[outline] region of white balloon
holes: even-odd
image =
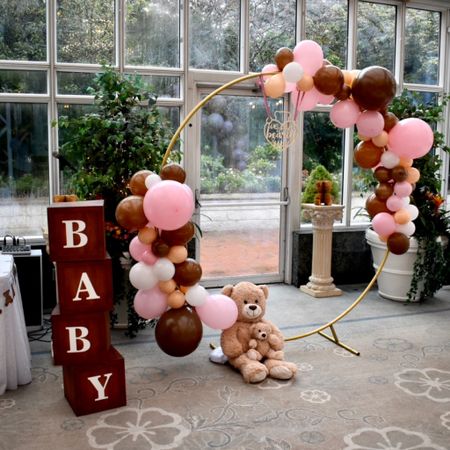
[[[304,74],[304,71],[302,67],[299,63],[295,62],[290,62],[284,67],[283,71],[283,75],[286,82],[292,83],[296,83],[301,80]]]
[[[204,304],[205,303],[208,296],[209,295],[205,288],[197,284],[188,289],[185,295],[186,301],[192,306],[200,306]]]
[[[130,282],[136,289],[140,289],[144,290],[153,288],[157,284],[158,280],[153,270],[152,266],[146,264],[142,262],[138,262],[130,268],[129,276]]]
[[[419,215],[419,211],[417,207],[415,205],[409,204],[404,208],[409,212],[409,213],[411,217],[411,220],[415,220],[418,216]]]
[[[405,204],[405,206],[410,204],[411,199],[410,196],[407,196],[402,198]]]
[[[147,189],[151,189],[154,185],[162,181],[159,175],[154,173],[149,175],[148,175],[145,180],[145,184],[147,188]]]
[[[159,281],[167,281],[173,278],[175,271],[175,267],[173,263],[169,259],[165,258],[159,258],[153,266],[153,270],[155,275]]]
[[[386,151],[382,154],[381,159],[381,164],[385,167],[389,169],[391,169],[398,165],[400,161],[400,158],[394,153],[390,151]]]
[[[408,222],[404,224],[397,224],[396,227],[396,232],[405,234],[405,235],[409,237],[413,235],[415,231],[416,228],[414,223],[411,221]]]

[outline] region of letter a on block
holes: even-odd
[[[98,397],[94,400],[97,401],[104,400],[109,398],[105,394],[106,387],[112,374],[113,373],[108,373],[103,375],[106,379],[103,385],[100,382],[100,378],[102,375],[95,376],[91,377],[88,377],[89,382],[90,381],[97,391]]]
[[[81,276],[79,284],[77,290],[76,295],[73,299],[73,301],[81,301],[80,293],[82,292],[86,292],[89,294],[88,295],[85,300],[89,300],[100,299],[100,297],[96,292],[88,275],[86,272],[83,272]]]
[[[69,351],[66,353],[79,353],[88,351],[92,345],[88,339],[85,339],[88,334],[88,330],[86,327],[78,326],[72,327],[66,327],[69,333]],[[77,341],[81,341],[82,345],[79,350],[78,347]],[[81,332],[77,335],[78,330]]]
[[[86,223],[80,220],[62,220],[65,226],[66,238],[66,244],[63,248],[77,248],[85,246],[88,242],[88,238],[86,234],[82,233],[86,228]],[[79,237],[79,241],[76,245],[74,238],[75,234]],[[74,228],[76,224],[77,228]]]

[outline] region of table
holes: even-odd
[[[17,389],[18,385],[28,384],[32,381],[31,372],[31,356],[29,343],[27,334],[19,285],[13,256],[0,254],[0,396],[8,389]]]

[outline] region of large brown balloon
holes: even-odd
[[[172,180],[177,181],[180,183],[184,183],[186,179],[186,173],[184,169],[179,164],[175,163],[171,163],[166,165],[162,168],[160,172],[160,176],[162,180]]]
[[[396,115],[390,112],[387,112],[383,115],[384,119],[384,131],[388,132],[397,124],[399,120]]]
[[[376,197],[380,200],[385,201],[392,195],[393,195],[393,187],[391,184],[387,183],[381,183],[376,187],[375,192]]]
[[[175,273],[173,278],[179,286],[192,286],[196,284],[201,279],[202,273],[202,269],[199,263],[197,263],[193,258],[187,258],[185,261],[179,264],[175,264]]]
[[[152,172],[148,170],[142,170],[135,173],[130,180],[129,185],[130,191],[131,189],[132,194],[136,195],[140,195],[144,196],[147,192],[147,188],[145,184],[145,180],[148,176],[152,174]]]
[[[395,95],[396,91],[396,82],[394,77],[390,71],[380,66],[371,66],[362,70],[355,79],[352,85],[352,96],[355,102],[362,108],[368,110],[379,110],[386,107]]]
[[[371,141],[361,141],[356,147],[354,153],[354,157],[357,164],[361,167],[365,169],[373,168],[380,162],[383,149],[374,145]]]
[[[344,83],[344,76],[341,70],[337,67],[333,65],[327,65],[321,67],[316,73],[313,78],[316,89],[320,92],[326,95],[335,95],[341,91],[343,87]]]
[[[383,166],[380,166],[375,169],[374,173],[374,177],[381,183],[385,183],[392,179],[392,177],[391,170]]]
[[[192,239],[194,235],[195,231],[195,225],[191,222],[187,222],[186,224],[179,228],[175,230],[170,231],[164,230],[161,233],[161,237],[165,242],[171,246],[180,245],[184,245]]]
[[[115,215],[118,224],[127,229],[131,231],[140,229],[146,225],[149,222],[144,213],[143,206],[143,196],[132,195],[125,198],[118,204],[116,208]]]
[[[171,356],[178,357],[183,357],[193,352],[198,346],[201,340],[203,331],[202,323],[196,311],[192,308],[188,306],[169,310],[162,314],[157,323],[155,330],[155,340],[162,351]]]
[[[292,50],[286,47],[279,48],[275,55],[275,62],[280,71],[283,70],[283,69],[286,65],[294,60],[294,56]]]
[[[394,254],[399,255],[403,254],[407,252],[410,246],[410,240],[405,234],[395,232],[391,234],[388,238],[387,242],[387,246],[390,252]]]
[[[375,194],[372,194],[367,198],[366,203],[366,209],[370,217],[372,218],[377,214],[381,212],[385,212],[389,213],[390,212],[387,207],[385,201],[382,201],[377,198]]]

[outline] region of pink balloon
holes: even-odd
[[[143,256],[146,251],[152,248],[150,247],[152,246],[144,244],[139,240],[137,236],[131,240],[131,241],[129,245],[129,250],[130,254],[134,260],[138,261],[142,261]]]
[[[320,92],[314,87],[306,92],[295,89],[291,94],[291,101],[295,110],[297,103],[297,99],[300,94],[300,99],[298,109],[300,111],[308,111],[313,109],[317,105]]]
[[[399,196],[402,197],[407,197],[411,195],[412,191],[412,186],[409,182],[405,181],[401,182],[396,182],[394,185],[394,193]]]
[[[381,113],[377,111],[364,111],[359,117],[356,123],[357,128],[359,134],[368,137],[374,137],[379,135],[383,131],[384,125],[384,119]]]
[[[290,93],[296,89],[296,83],[294,83],[286,82],[285,89],[284,93]]]
[[[395,212],[403,208],[404,208],[405,204],[403,198],[397,195],[392,195],[386,199],[386,205],[387,207],[390,211]]]
[[[396,223],[393,216],[390,213],[382,212],[375,215],[372,220],[372,226],[375,232],[382,236],[388,236],[395,232],[396,227]]]
[[[149,249],[144,252],[141,258],[141,261],[145,263],[145,264],[152,265],[158,260],[158,257],[154,255],[150,247]]]
[[[433,144],[434,138],[433,132],[430,126],[422,120],[417,118],[409,118],[401,120],[390,130],[389,135],[388,148],[397,155],[404,158],[418,158],[424,156],[431,148]]]
[[[209,295],[206,299],[205,303],[195,308],[201,320],[210,328],[223,330],[231,327],[236,322],[238,314],[238,310],[236,304],[230,297],[220,294],[216,294],[214,295]]]
[[[336,127],[341,128],[346,128],[351,126],[355,124],[357,120],[361,113],[358,105],[352,100],[346,100],[342,101],[339,101],[332,106],[330,114],[330,120]]]
[[[152,287],[154,288],[143,290],[138,290],[135,296],[134,301],[134,308],[137,314],[141,317],[148,320],[156,318],[162,315],[167,309],[167,295],[160,291],[159,286]]]
[[[296,45],[293,51],[294,57],[294,61],[299,63],[303,68],[305,73],[312,76],[322,67],[323,61],[323,53],[322,49],[319,44],[314,41],[310,40],[303,40]]]
[[[319,94],[318,103],[322,105],[328,105],[333,101],[335,97],[332,95],[327,95],[319,92]]]
[[[162,230],[174,230],[181,227],[188,222],[194,211],[194,200],[192,192],[188,186],[173,180],[164,180],[154,186],[145,195],[143,205],[144,212],[148,220],[156,227]]]
[[[279,70],[276,64],[269,64],[265,66],[264,66],[262,70],[261,71],[262,74],[268,73],[272,73],[279,72]],[[265,81],[271,76],[265,75],[267,76],[263,76],[263,80]]]

